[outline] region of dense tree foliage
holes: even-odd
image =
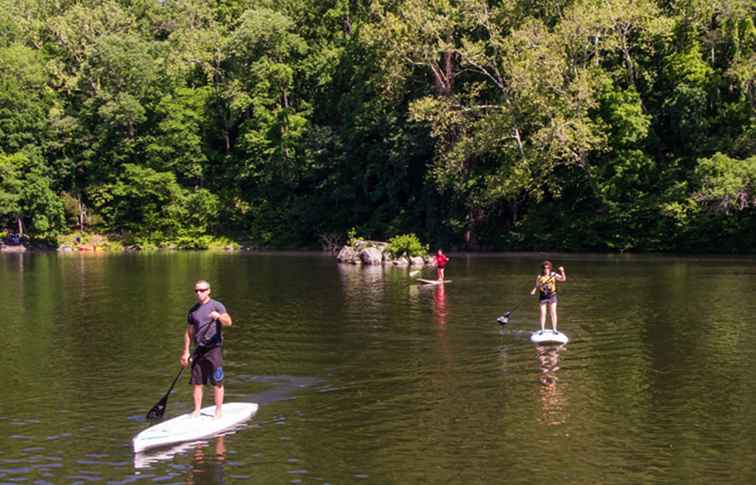
[[[410,231],[435,244],[471,249],[527,249],[752,252],[756,238],[756,31],[752,3],[745,0],[399,0],[0,0],[0,218],[5,227],[44,241],[76,227],[116,234],[125,240],[193,246],[192,240],[220,234],[272,247],[305,247],[356,227],[358,235],[382,239]]]

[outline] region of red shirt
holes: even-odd
[[[435,258],[436,263],[439,268],[444,268],[446,264],[448,261],[448,257],[442,254],[443,255],[436,255]]]

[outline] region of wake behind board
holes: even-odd
[[[545,330],[542,332],[534,332],[531,336],[531,342],[538,344],[566,344],[569,340],[567,336],[564,333],[558,332],[555,333],[553,330]]]
[[[200,416],[192,417],[191,413],[185,414],[145,429],[133,438],[133,449],[135,453],[154,448],[197,440],[210,437],[231,429],[247,420],[258,411],[258,403],[225,403],[222,408],[222,418],[214,419],[215,405],[201,409]]]
[[[441,284],[450,283],[453,281],[449,280],[445,280],[441,281],[435,280],[430,280],[418,278],[417,281],[421,282],[425,284],[429,284],[436,285]]]

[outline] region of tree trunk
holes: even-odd
[[[18,234],[21,236],[25,235],[24,234],[24,227],[22,219],[22,217],[18,216],[17,215],[17,220]]]
[[[230,155],[231,150],[230,133],[228,129],[229,128],[224,127],[223,131],[223,135],[225,147],[225,153],[226,155]]]
[[[600,57],[599,40],[599,36],[595,34],[594,39],[594,59],[595,65],[597,68],[600,64]]]
[[[632,58],[630,54],[630,48],[628,38],[628,33],[622,32],[620,33],[621,49],[623,53],[623,58],[626,69],[628,84],[635,87],[635,75],[633,63]]]
[[[480,245],[477,236],[477,228],[484,218],[482,209],[476,208],[471,210],[468,216],[469,224],[467,230],[465,231],[464,238],[466,249],[473,250],[480,250]]]
[[[454,66],[453,51],[446,51],[443,58],[444,66],[445,77],[447,81],[448,91],[448,95],[452,94],[454,86]]]
[[[441,56],[440,64],[433,64],[432,67],[433,81],[434,89],[439,96],[450,96],[453,92],[455,74],[454,73],[454,55],[453,51],[445,51]]]
[[[79,227],[79,231],[83,233],[85,228],[85,207],[81,200],[81,196],[79,193],[78,197],[79,209],[78,219]]]

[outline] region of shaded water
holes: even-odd
[[[453,282],[443,287],[416,286],[405,269],[343,266],[320,254],[237,254],[181,253],[145,255],[1,255],[0,263],[0,306],[3,310],[0,369],[5,383],[0,409],[0,483],[168,482],[172,483],[530,483],[539,479],[563,483],[753,483],[756,479],[756,366],[756,263],[753,259],[590,256],[551,256],[567,268],[569,281],[560,286],[560,329],[572,338],[568,346],[538,349],[528,341],[538,315],[535,302],[527,299],[541,257],[537,255],[453,256],[446,275]],[[200,277],[212,281],[214,296],[225,303],[236,323],[226,333],[226,401],[259,401],[261,410],[241,431],[201,443],[134,457],[129,440],[148,425],[142,416],[163,394],[176,374],[186,311],[193,301],[192,283]],[[167,417],[190,411],[190,390],[184,378],[169,399]],[[494,318],[525,299],[504,328]]]

